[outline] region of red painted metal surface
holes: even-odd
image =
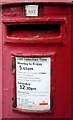
[[[73,117],[73,34],[71,34],[72,41],[71,42],[71,49],[72,47],[71,51],[72,49],[71,55],[72,59],[71,60],[72,67],[71,68],[71,82],[72,88],[71,86],[72,91],[71,89],[72,93],[71,91],[72,99],[71,100],[72,106],[71,110],[72,112],[71,116],[72,114],[72,119]],[[73,32],[73,6],[71,9],[71,29]]]
[[[37,17],[31,17],[33,18],[28,17],[26,18],[25,14],[24,5],[22,4],[15,6],[3,6],[3,17],[2,30],[3,34],[2,45],[2,54],[3,52],[2,59],[3,62],[2,67],[3,67],[2,72],[2,84],[3,82],[2,90],[3,100],[2,104],[3,108],[3,118],[71,118],[71,7],[69,4],[68,6],[64,5],[56,5],[51,4],[49,7],[49,4],[45,5],[46,4],[40,4],[39,12],[39,16]],[[14,59],[13,55],[16,56],[47,56],[51,54],[52,54],[55,53],[55,57],[52,61],[53,66],[52,75],[52,84],[53,104],[53,109],[51,113],[47,113],[43,114],[42,113],[38,114],[26,112],[21,110],[17,110],[13,109],[13,103],[15,103],[14,98],[16,96],[15,91],[15,73],[13,73],[12,68],[12,61],[14,61]],[[29,33],[29,26],[27,30],[21,29],[23,28],[18,26],[27,25],[33,26],[35,24],[42,24],[42,27],[44,22],[45,26],[47,24],[57,25],[58,23],[60,29],[55,28],[53,29],[52,30],[50,26],[51,34],[50,32],[49,34],[47,29],[45,33],[44,31],[44,27],[41,35],[38,29],[33,32],[32,28]],[[35,41],[35,36],[40,34],[41,36],[42,37],[37,37]],[[15,28],[16,24],[19,28],[20,29]],[[54,2],[59,2],[59,1],[52,1]],[[30,41],[29,42],[30,35],[31,37]],[[60,1],[60,2],[65,2],[65,1]],[[70,2],[72,1],[67,1],[66,2]],[[44,2],[48,2],[48,1],[46,1]],[[20,32],[21,36],[19,34]],[[26,36],[23,35],[25,34]]]
[[[16,0],[10,1],[8,0],[4,1],[6,0],[2,0],[2,4],[7,4],[5,5],[10,4],[14,3],[12,4],[20,3],[48,3],[61,4],[72,4],[73,1],[71,0],[48,0],[50,1],[46,0],[45,1],[43,0],[35,0],[37,1],[33,0],[18,0],[20,1]]]
[[[2,8],[0,6],[0,120],[2,117]]]

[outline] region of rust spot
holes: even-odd
[[[51,109],[53,109],[54,105],[54,101],[52,97],[51,99]]]
[[[16,108],[16,103],[13,103],[13,107]]]
[[[12,100],[14,100],[14,97],[12,97]]]
[[[12,71],[14,74],[15,70],[15,63],[16,62],[12,61]]]

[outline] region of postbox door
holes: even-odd
[[[70,91],[71,75],[70,77],[71,72],[70,70],[71,64],[70,66],[71,56],[71,46],[70,23],[69,8],[61,7],[57,6],[41,5],[40,6],[35,8],[39,10],[35,15],[32,16],[27,13],[26,9],[34,7],[33,5],[28,7],[27,4],[25,7],[23,6],[16,7],[15,9],[13,7],[11,8],[2,8],[4,9],[3,14],[4,14],[3,21],[3,70],[3,116],[5,117],[12,118],[10,117],[17,118],[31,118],[29,117],[38,118],[36,117],[43,118],[61,118],[69,118],[71,114]],[[4,17],[8,14],[5,13],[5,9],[9,9],[12,14],[12,18],[11,16]],[[13,14],[12,10],[17,10],[18,8],[19,10],[19,14],[15,12]],[[24,15],[22,8],[24,7],[25,10]],[[49,10],[53,9],[54,13],[54,15],[52,11]],[[18,16],[14,17],[14,15],[15,13]],[[59,10],[59,13],[55,11]],[[65,10],[65,13],[61,10]],[[42,12],[43,9],[43,14]]]

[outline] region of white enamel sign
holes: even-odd
[[[26,12],[26,16],[38,16],[38,5],[26,5],[25,8]]]
[[[16,57],[16,90],[17,104],[17,108],[26,110],[31,111],[46,111],[50,110],[50,79],[51,63],[51,58],[49,57]]]

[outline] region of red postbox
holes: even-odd
[[[63,2],[47,1],[38,1],[26,2],[28,1],[23,2],[19,2],[17,1],[16,3],[12,2],[3,3],[2,14],[3,15],[2,20],[2,102],[3,118],[71,118],[71,84],[71,37],[72,9],[71,2],[67,1],[68,2],[62,1]]]

